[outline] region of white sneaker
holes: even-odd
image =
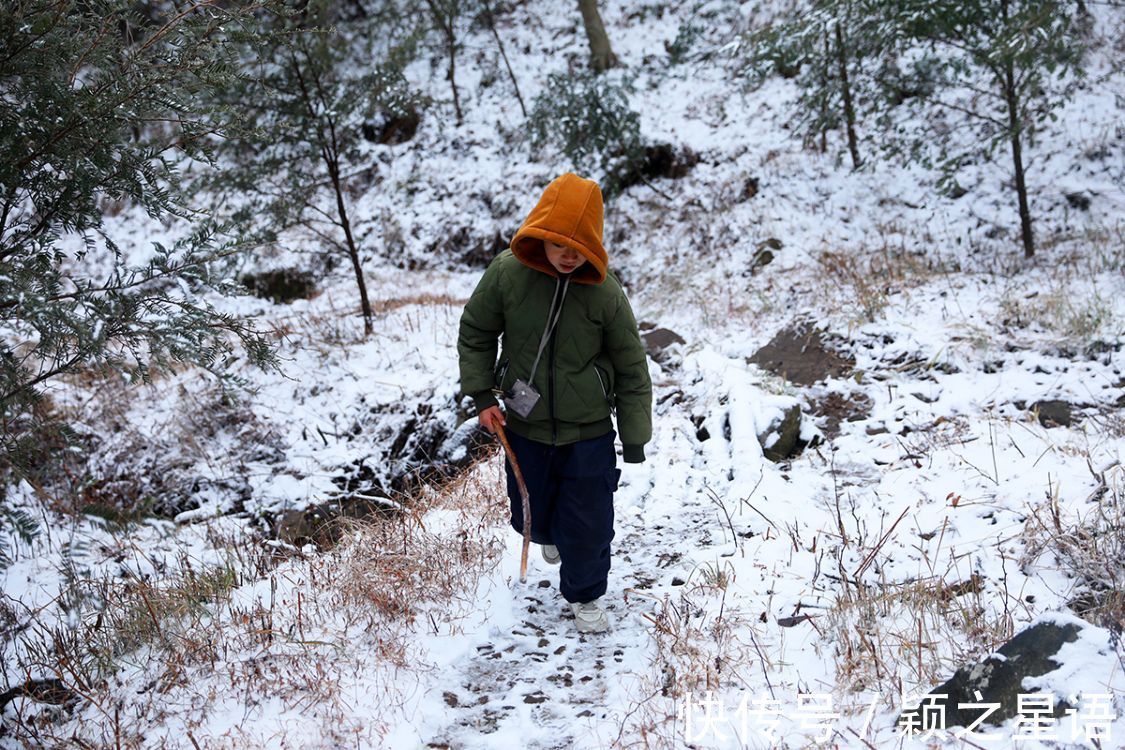
[[[570,604],[574,616],[577,629],[580,633],[600,633],[609,630],[609,622],[606,614],[597,600],[589,602]]]
[[[541,545],[541,553],[544,560],[551,565],[557,565],[560,563],[561,557],[555,545]]]

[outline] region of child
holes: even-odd
[[[541,545],[544,560],[560,566],[560,591],[571,606],[580,633],[603,632],[609,628],[608,618],[597,600],[606,592],[613,527],[613,494],[619,482],[611,412],[615,412],[626,463],[644,462],[644,446],[651,438],[651,387],[646,358],[632,310],[616,277],[607,270],[607,254],[602,245],[603,203],[598,184],[568,173],[552,181],[505,251],[492,261],[466,306],[460,321],[458,347],[462,392],[474,398],[480,423],[491,432],[503,424],[526,482],[531,502],[531,540]],[[522,534],[522,503],[510,464],[506,466],[513,527]],[[493,389],[505,398],[507,413],[500,411]],[[503,337],[499,359],[497,339]]]

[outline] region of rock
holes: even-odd
[[[749,272],[751,276],[755,275],[763,268],[775,259],[774,253],[769,248],[761,247],[752,258],[750,263]]]
[[[1059,669],[1060,663],[1053,658],[1065,644],[1077,640],[1082,626],[1074,623],[1059,625],[1052,622],[1040,622],[1018,634],[982,662],[958,669],[952,678],[932,691],[931,696],[947,696],[943,699],[935,698],[923,705],[944,705],[946,726],[970,726],[985,711],[959,708],[962,703],[1000,704],[1000,708],[989,715],[984,722],[999,725],[1017,714],[1019,694],[1029,692],[1022,684],[1026,677],[1037,677]],[[913,714],[916,727],[921,725],[920,708],[902,712],[900,724]],[[1057,715],[1061,715],[1065,705],[1057,704]],[[978,690],[982,696],[979,700],[975,694]]]
[[[785,410],[783,417],[778,421],[773,423],[758,439],[762,446],[764,456],[771,461],[780,462],[792,456],[799,449],[801,425],[801,413],[799,404],[794,404]]]
[[[833,437],[839,434],[841,422],[854,422],[866,420],[870,415],[873,403],[872,399],[863,393],[842,394],[834,391],[821,398],[811,402],[811,413],[826,420],[823,429],[826,436]]]
[[[648,178],[659,178],[678,179],[686,175],[699,161],[699,157],[692,149],[685,147],[678,152],[672,144],[665,143],[651,145],[646,147],[642,169],[643,175]]]
[[[360,497],[344,497],[339,500],[309,506],[302,510],[284,510],[271,519],[270,537],[299,548],[311,542],[323,550],[333,546],[341,539],[344,526],[339,522],[349,519],[355,520],[370,519],[377,515],[387,515],[399,512],[397,503],[375,495]]]
[[[830,348],[823,333],[806,322],[796,322],[775,335],[770,342],[749,358],[748,362],[780,376],[797,385],[810,385],[831,377],[845,377],[851,372],[855,362],[853,358]]]
[[[678,179],[684,177],[700,160],[699,156],[691,149],[687,147],[678,150],[670,143],[660,143],[646,146],[643,154],[626,168],[619,180],[619,187],[623,190],[631,186],[656,178]]]
[[[743,186],[741,197],[743,201],[748,200],[758,195],[760,184],[759,178],[752,176],[747,178]]]
[[[1067,203],[1072,208],[1083,211],[1088,211],[1091,204],[1090,196],[1080,192],[1069,192],[1064,194]]]
[[[62,705],[76,700],[80,697],[72,691],[60,680],[56,678],[46,679],[28,679],[23,683],[0,694],[0,713],[2,713],[7,704],[18,697],[25,697],[38,702],[56,705]]]
[[[1031,408],[1041,425],[1048,428],[1058,426],[1069,427],[1073,424],[1072,407],[1068,402],[1060,400],[1047,400],[1034,403]]]
[[[641,337],[647,354],[655,361],[661,364],[667,364],[671,358],[671,353],[667,350],[672,346],[686,343],[684,339],[673,331],[663,328],[654,328],[643,333]]]
[[[407,142],[414,137],[420,124],[420,115],[417,110],[412,108],[402,112],[396,113],[385,112],[374,120],[362,124],[362,131],[364,139],[371,142],[389,145],[395,145]]]
[[[289,303],[297,299],[310,299],[316,290],[315,277],[310,272],[289,268],[242,275],[240,282],[257,297],[271,300],[275,303]]]

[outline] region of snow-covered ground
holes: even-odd
[[[824,156],[804,149],[788,128],[795,91],[781,78],[742,94],[720,55],[670,65],[665,47],[693,17],[706,28],[696,51],[721,48],[732,26],[769,13],[753,4],[601,3],[611,40],[631,76],[645,137],[693,149],[701,160],[684,178],[634,186],[607,205],[606,242],[641,322],[673,330],[686,341],[651,363],[656,429],[643,466],[624,465],[607,602],[612,633],[579,637],[556,587],[557,573],[533,554],[527,583],[518,582],[520,540],[507,526],[498,452],[446,484],[415,490],[406,511],[348,529],[331,549],[262,540],[264,517],[331,499],[346,475],[387,483],[399,468],[385,463],[391,445],[427,419],[456,423],[456,323],[481,269],[461,267],[447,237],[510,237],[546,182],[567,167],[551,153],[533,160],[518,133],[523,125],[490,33],[469,31],[458,72],[466,124],[428,113],[414,141],[368,148],[380,174],[354,204],[377,321],[366,340],[346,268],[323,280],[319,295],[286,306],[244,299],[239,310],[278,328],[282,373],[246,373],[253,390],[225,395],[196,371],[170,372],[143,389],[92,381],[59,383],[55,396],[82,430],[98,436],[89,467],[126,485],[177,494],[170,517],[106,518],[72,512],[111,492],[62,498],[27,484],[8,489],[9,502],[41,519],[41,536],[15,548],[0,607],[5,689],[32,679],[62,678],[73,698],[60,708],[19,696],[0,716],[0,746],[177,747],[806,747],[889,747],[903,741],[896,722],[903,706],[1035,621],[1070,621],[1074,599],[1096,593],[1091,577],[1122,591],[1120,533],[1125,497],[1125,142],[1121,131],[1123,10],[1092,4],[1099,39],[1088,79],[1030,152],[1039,257],[1022,261],[1006,159],[978,162],[958,181],[970,191],[957,200],[937,195],[933,173],[887,162],[850,172],[838,133]],[[1040,685],[1079,707],[1056,726],[1057,742],[1112,747],[1125,743],[1125,653],[1110,630],[1088,627]],[[524,97],[531,102],[550,73],[583,63],[587,48],[575,8],[521,4],[497,18]],[[798,322],[824,329],[853,366],[812,386],[793,385],[747,361],[777,333]],[[759,440],[788,403],[801,404],[809,448],[782,464],[765,460]],[[448,97],[440,49],[409,72],[432,97]],[[1012,720],[987,736],[909,738],[906,744],[1013,744]],[[1056,399],[1072,405],[1073,425],[1043,425],[1033,405]],[[147,223],[127,213],[115,219],[122,237],[145,237]],[[767,240],[775,260],[752,267]],[[1074,208],[1067,193],[1089,197],[1088,209]],[[308,256],[295,252],[268,261],[283,264]],[[1054,747],[1043,735],[1020,746]]]

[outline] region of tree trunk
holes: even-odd
[[[819,145],[821,154],[825,154],[828,148],[827,141],[829,117],[828,108],[828,94],[830,90],[830,68],[831,60],[829,35],[824,33],[824,64],[821,70],[821,83],[822,87],[820,101],[820,134]]]
[[[1005,62],[1003,85],[1008,116],[1009,136],[1012,154],[1014,175],[1018,201],[1022,241],[1025,257],[1032,258],[1035,252],[1033,231],[1022,157],[1022,144],[1021,140],[1022,126],[1019,115],[1019,94],[1016,88],[1012,61]]]
[[[613,52],[598,9],[597,0],[577,0],[581,12],[591,52],[591,68],[599,73],[619,64],[617,57]]]
[[[329,119],[330,130],[333,149],[323,148],[322,155],[328,168],[336,199],[337,213],[345,236],[347,252],[352,263],[361,300],[361,310],[363,315],[365,337],[373,333],[372,313],[358,250],[354,240],[346,207],[340,175],[338,155],[334,149],[336,141],[334,123]]]
[[[526,120],[527,116],[526,107],[519,88],[518,83],[506,53],[504,45],[495,25],[495,20],[492,11],[491,2],[485,0],[484,5],[486,21],[498,45],[499,50],[505,64],[514,88],[517,99],[520,106],[522,115]]]
[[[457,125],[463,124],[463,115],[459,99],[459,94],[455,78],[455,38],[451,28],[448,35],[448,55],[449,59],[448,76],[451,86]]]
[[[859,169],[861,162],[858,148],[855,124],[855,114],[848,75],[846,50],[841,23],[837,20],[835,27],[835,32],[837,51],[837,56],[844,107],[846,131],[848,146],[853,164],[853,169]]]
[[[456,19],[459,14],[459,3],[447,3],[443,5],[436,0],[426,0],[434,22],[445,38],[446,42],[448,58],[448,71],[447,76],[450,83],[457,124],[461,125],[463,121],[463,115],[459,99],[459,93],[456,83],[455,75],[456,67],[456,32],[455,25]]]

